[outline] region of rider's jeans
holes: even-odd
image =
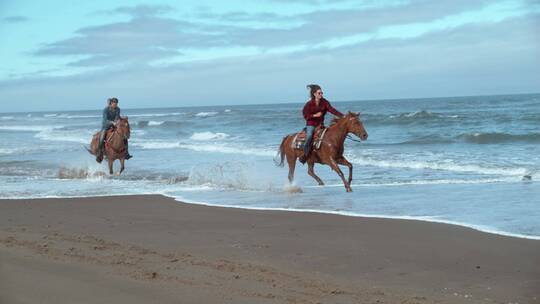
[[[316,127],[314,126],[307,125],[305,129],[306,129],[306,141],[304,147],[304,155],[307,156],[311,148],[313,136],[314,131]]]
[[[108,129],[108,127],[106,128],[102,128],[99,140],[99,149],[103,149],[104,145],[104,143],[105,135]]]

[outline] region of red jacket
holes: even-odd
[[[311,126],[318,126],[324,123],[324,118],[327,111],[328,111],[335,115],[339,117],[343,117],[343,114],[331,106],[329,102],[326,99],[322,98],[317,106],[314,99],[309,100],[305,105],[303,109],[303,115],[306,120],[306,125]],[[317,113],[322,111],[322,115],[319,117],[313,117],[313,115]]]

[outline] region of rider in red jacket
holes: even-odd
[[[323,93],[320,86],[315,84],[307,85],[307,87],[310,91],[311,98],[305,105],[303,109],[303,115],[306,121],[306,141],[304,147],[304,155],[300,158],[300,162],[305,163],[311,150],[313,134],[316,127],[324,124],[324,118],[327,111],[339,117],[343,117],[343,114],[331,106],[331,105],[327,100],[323,98]]]

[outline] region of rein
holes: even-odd
[[[121,136],[123,139],[127,139],[127,137],[125,134],[123,135],[118,132],[119,127],[118,129],[116,126],[113,132],[109,138],[108,137],[107,143],[109,143],[108,147],[112,149],[115,153],[119,154],[125,151],[125,145],[122,149],[118,150],[113,147],[110,143],[115,135]]]
[[[346,135],[347,139],[348,139],[352,141],[359,142],[361,142],[361,140],[354,139],[351,135],[348,134]]]

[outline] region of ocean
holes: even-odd
[[[128,116],[132,129],[129,150],[135,157],[127,162],[126,171],[120,176],[108,176],[105,162],[99,165],[86,150],[92,135],[100,128],[102,105],[91,111],[61,111],[14,113],[0,113],[0,198],[13,199],[141,194],[162,194],[184,202],[232,207],[334,213],[345,215],[411,219],[458,224],[483,231],[526,238],[540,239],[540,94],[521,95],[331,102],[339,110],[361,112],[361,118],[369,135],[368,141],[360,142],[346,140],[345,156],[354,166],[353,193],[346,193],[340,178],[327,166],[315,165],[315,171],[327,185],[320,187],[307,173],[307,167],[297,163],[294,185],[289,185],[287,179],[288,169],[275,166],[274,159],[283,136],[301,130],[305,123],[301,114],[303,103],[288,104],[131,109],[128,100],[121,101],[122,114]],[[327,126],[332,115],[328,113],[326,118]]]

